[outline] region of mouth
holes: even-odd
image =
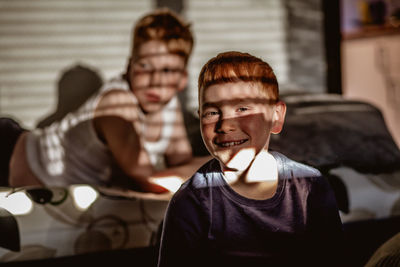
[[[151,102],[156,103],[160,102],[161,98],[159,95],[151,93],[147,93],[145,96],[147,100],[147,101]]]
[[[232,147],[239,146],[248,141],[248,139],[241,139],[243,140],[231,141],[224,141],[222,142],[214,141],[214,145],[215,144],[219,147],[224,148],[228,148]]]

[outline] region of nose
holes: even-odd
[[[157,86],[161,85],[162,80],[161,73],[159,70],[154,70],[151,72],[150,81],[150,85],[153,86]]]
[[[233,118],[223,118],[219,120],[216,125],[216,132],[219,133],[226,133],[234,131],[236,128],[237,123],[235,119]]]

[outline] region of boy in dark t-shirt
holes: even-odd
[[[158,266],[304,266],[316,265],[323,266],[336,265],[341,255],[340,242],[342,233],[342,226],[333,192],[328,183],[318,170],[291,160],[278,152],[268,151],[270,135],[279,133],[283,126],[286,109],[286,105],[279,100],[278,83],[271,67],[260,59],[246,53],[234,52],[225,52],[209,60],[201,70],[199,78],[199,112],[202,136],[207,149],[214,158],[198,170],[180,189],[173,197],[168,207],[164,223]]]

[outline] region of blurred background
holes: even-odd
[[[190,80],[187,90],[180,96],[187,114],[197,115],[197,76],[204,63],[219,52],[230,50],[248,52],[269,62],[274,69],[280,84],[281,93],[288,97],[306,93],[321,94],[327,98],[314,106],[301,101],[289,103],[294,111],[322,105],[325,111],[338,104],[337,95],[350,100],[360,100],[370,103],[379,109],[394,140],[400,146],[400,39],[400,0],[11,0],[0,0],[0,117],[12,117],[26,128],[42,127],[62,118],[69,111],[75,109],[100,88],[103,82],[125,71],[130,49],[132,27],[139,18],[156,7],[167,6],[179,13],[191,23],[195,39],[194,51],[189,63]],[[320,120],[318,109],[313,114],[292,112],[287,118],[286,128],[293,135],[279,135],[274,144],[311,161],[317,159],[321,163],[337,160],[367,163],[363,173],[356,173],[346,162],[337,168],[329,174],[340,200],[347,219],[348,246],[359,250],[352,257],[359,262],[365,262],[374,250],[398,229],[400,204],[399,191],[400,185],[399,172],[389,173],[382,168],[393,163],[398,167],[399,151],[383,145],[388,139],[375,133],[387,131],[375,110],[368,112],[332,112]],[[58,256],[65,250],[71,251],[77,235],[85,237],[88,232],[76,227],[75,218],[67,226],[47,234],[47,225],[64,226],[50,206],[50,215],[42,216],[42,208],[24,217],[17,217],[24,232],[24,244],[41,244],[42,240],[36,241],[38,233],[42,233],[44,238],[61,245]],[[124,207],[131,209],[133,204],[123,199],[125,207],[113,198],[100,198],[84,218],[96,222],[104,212],[119,215],[134,228],[135,240],[143,241],[141,234],[159,233],[158,224],[145,216],[157,211],[161,221],[164,210],[154,208],[142,209],[143,202],[135,202],[142,210],[138,213],[125,212]],[[154,250],[139,251],[117,251],[111,259],[131,260],[132,256],[155,261]],[[373,219],[365,224],[351,224],[351,219],[380,218],[386,216],[398,216],[379,225]],[[77,259],[80,264],[82,260],[101,262],[107,259],[109,254]],[[46,225],[39,220],[31,221],[29,216],[46,219]],[[148,224],[140,224],[142,219],[151,223],[151,227],[143,229]],[[120,232],[116,231],[110,238],[121,238]],[[64,236],[69,245],[59,242],[60,236]],[[72,215],[60,209],[63,218]],[[374,212],[378,210],[376,214],[368,213],[371,206]],[[40,254],[35,249],[29,256]],[[361,129],[353,135],[353,128]],[[146,214],[143,218],[130,217]],[[54,266],[54,262],[49,261],[47,266]],[[37,229],[30,235],[31,227]],[[118,228],[121,220],[116,220]]]
[[[352,0],[151,0],[12,0],[0,0],[0,115],[14,118],[26,128],[35,128],[57,112],[62,113],[62,102],[77,105],[98,89],[101,82],[123,72],[126,66],[130,48],[132,27],[138,18],[156,7],[167,6],[182,14],[191,24],[196,39],[193,55],[189,63],[190,83],[183,97],[186,109],[194,114],[197,108],[197,77],[201,67],[207,60],[222,51],[235,50],[249,52],[269,62],[275,70],[283,92],[337,93],[349,98],[364,100],[376,105],[382,111],[389,129],[399,146],[400,143],[400,124],[398,118],[400,111],[400,41],[399,14],[400,0]],[[76,83],[66,84],[64,77],[72,74]]]

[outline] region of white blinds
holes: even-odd
[[[283,1],[279,0],[186,0],[185,5],[185,12],[186,16],[193,24],[196,40],[193,56],[190,63],[190,84],[189,105],[193,110],[197,110],[197,78],[202,66],[212,57],[223,51],[234,50],[244,52],[248,52],[265,60],[273,67],[278,78],[279,83],[284,84],[287,80],[288,65],[287,61],[285,25],[286,17]]]
[[[57,103],[57,82],[62,72],[78,63],[96,69],[104,80],[119,73],[124,69],[129,51],[132,26],[137,19],[152,8],[152,1],[143,0],[16,0],[0,0],[0,116],[11,116],[18,120],[26,127],[33,127],[39,119],[51,113]]]
[[[22,122],[25,127],[34,127],[39,120],[53,112],[57,103],[57,82],[62,72],[78,63],[98,71],[104,81],[124,70],[129,51],[132,25],[136,20],[155,6],[155,1],[144,0],[0,0],[0,116],[11,116]],[[249,52],[266,60],[273,66],[281,84],[287,81],[287,59],[285,43],[285,26],[286,14],[281,0],[185,0],[184,16],[193,23],[192,29],[195,33],[195,44],[194,53],[189,65],[190,71],[190,81],[187,104],[189,109],[197,110],[197,77],[201,67],[207,60],[222,51],[235,50]]]

